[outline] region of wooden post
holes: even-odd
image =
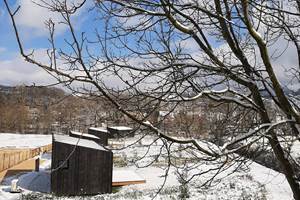
[[[35,171],[38,172],[39,170],[40,159],[38,158],[36,159],[35,160]]]

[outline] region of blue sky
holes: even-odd
[[[25,62],[20,56],[18,47],[9,16],[7,12],[3,1],[0,1],[0,80],[0,84],[4,85],[33,84],[41,84],[52,83],[53,79],[45,72],[37,67]],[[25,49],[29,50],[33,48],[36,49],[37,55],[41,55],[41,52],[48,48],[49,44],[47,40],[48,36],[48,32],[44,24],[44,21],[50,18],[57,24],[56,32],[58,45],[63,45],[63,39],[68,36],[66,28],[59,24],[60,18],[57,14],[50,13],[45,9],[41,8],[34,4],[33,4],[31,0],[14,0],[12,1],[8,0],[12,8],[16,8],[16,5],[21,5],[21,8],[17,14],[16,19],[22,40],[25,46]],[[89,27],[94,22],[93,17],[93,13],[87,12],[87,7],[85,7],[79,13],[74,16],[75,28],[83,31]]]
[[[10,24],[7,13],[5,9],[5,5],[4,5],[3,1],[0,1],[0,36],[1,34],[0,41],[0,58],[1,60],[10,58],[13,56],[12,53],[12,52],[16,52],[17,48],[17,44],[15,41],[14,34],[13,36],[12,28],[10,25]]]
[[[17,20],[18,19],[22,18],[22,20],[19,24],[19,28],[22,30],[23,36],[23,41],[28,45],[29,43],[31,47],[42,48],[46,47],[45,38],[46,34],[46,30],[42,30],[45,28],[40,24],[41,20],[32,20],[31,16],[37,16],[42,13],[37,13],[34,8],[32,14],[29,9],[25,7],[21,7],[21,13],[17,16]],[[1,36],[0,39],[0,46],[2,50],[0,57],[0,59],[9,59],[14,57],[18,51],[18,46],[16,40],[11,23],[11,21],[6,10],[6,8],[3,1],[0,1],[0,32]],[[15,6],[20,4],[20,1],[22,1],[23,6],[26,5],[34,5],[28,0],[24,0],[16,1],[14,0],[9,2],[12,8],[12,9],[17,7]],[[26,24],[25,20],[28,20],[28,23]],[[36,23],[36,26],[32,25]]]
[[[10,20],[3,2],[0,0],[0,81],[0,85],[12,85],[25,84],[29,85],[36,84],[36,85],[53,83],[54,80],[45,72],[37,67],[25,62],[18,52],[18,48]],[[47,41],[48,33],[43,22],[51,17],[56,23],[61,19],[56,15],[32,3],[32,0],[8,0],[12,7],[16,8],[16,5],[21,5],[21,8],[16,18],[17,23],[21,34],[21,38],[27,50],[34,48],[38,56],[45,61],[45,57],[43,53],[48,46],[49,45]],[[101,31],[101,23],[94,20],[95,16],[95,12],[87,12],[88,8],[92,5],[93,1],[87,1],[90,3],[83,8],[72,18],[75,23],[75,27],[79,32],[88,30],[89,34],[95,30],[90,27],[98,27]],[[284,70],[290,68],[288,67],[297,65],[297,55],[295,55],[295,50],[292,45],[291,48],[288,48],[281,58],[274,61],[275,70],[281,80],[288,79]],[[62,39],[68,37],[66,30],[62,25],[58,25],[56,33],[57,32],[58,45],[62,45],[64,44]],[[270,50],[270,56],[274,50],[275,51],[286,46],[284,41],[279,41]],[[193,43],[188,44],[191,50],[198,54],[200,52],[194,50],[198,47]],[[217,46],[222,46],[222,44],[218,44],[213,40],[213,44]]]
[[[4,3],[0,0],[0,35],[1,33],[0,42],[0,85],[15,85],[24,84],[31,85],[50,84],[54,83],[54,79],[41,69],[29,63],[26,63],[19,53],[18,44],[17,46],[15,35],[12,28],[11,21],[6,10]],[[69,37],[69,33],[63,25],[57,24],[60,20],[60,16],[51,12],[32,3],[32,0],[16,0],[12,1],[9,1],[12,8],[16,8],[19,4],[21,7],[15,19],[17,23],[23,44],[28,53],[31,49],[35,49],[35,53],[46,63],[45,49],[49,48],[48,37],[48,32],[44,25],[44,21],[50,18],[57,23],[56,35],[57,45],[66,48],[65,44],[63,40],[64,39]],[[100,31],[104,24],[99,20],[95,20],[95,11],[89,12],[88,9],[93,5],[93,1],[87,1],[86,6],[80,9],[80,11],[72,18],[75,29],[79,30],[78,33],[85,32],[89,34],[94,34],[94,30],[96,26]],[[116,49],[115,53],[120,52],[124,53],[122,49]],[[99,52],[99,48],[97,47],[92,50]]]

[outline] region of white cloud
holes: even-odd
[[[6,52],[6,48],[4,47],[0,47],[0,54]]]
[[[46,85],[57,84],[58,80],[56,79],[44,70],[38,66],[25,61],[21,55],[17,54],[14,58],[9,60],[0,60],[0,85],[23,85],[21,84],[30,85]],[[33,58],[38,62],[45,64],[49,63],[49,59],[46,53],[47,49],[35,49]],[[84,72],[73,71],[71,74],[74,76],[84,75]],[[83,83],[73,82],[72,85],[74,88],[78,87],[83,86]],[[62,63],[58,64],[60,69],[67,69],[67,66]],[[61,84],[56,86],[64,88],[64,84]],[[31,52],[30,50],[26,50],[26,52]]]
[[[17,24],[23,28],[26,28],[30,30],[31,34],[41,36],[39,35],[44,35],[48,33],[46,28],[45,25],[45,21],[51,18],[53,21],[57,23],[57,22],[61,21],[60,17],[57,13],[52,13],[48,10],[37,5],[30,0],[18,0],[16,4],[20,5],[20,9],[17,15],[16,16],[16,20]],[[63,32],[65,28],[61,25],[60,25],[56,28],[57,32]]]
[[[270,55],[273,55],[274,59],[273,57],[272,64],[273,64],[276,75],[281,82],[284,87],[288,87],[289,89],[298,90],[300,89],[299,81],[300,80],[296,79],[296,75],[299,76],[298,56],[296,47],[291,43],[289,43],[281,38],[278,42],[269,49],[270,51]]]
[[[54,83],[56,81],[50,75],[40,68],[29,63],[24,61],[24,59],[20,56],[16,56],[14,59],[10,60],[1,60],[0,63],[0,71],[1,69],[0,78],[0,84],[5,85],[15,85],[26,84],[30,85],[35,84],[39,85],[46,84]]]
[[[56,27],[55,29],[57,34],[59,34],[65,32],[67,28],[66,25],[62,24],[63,19],[61,15],[60,14],[56,12],[52,12],[46,8],[42,7],[36,4],[44,4],[39,0],[18,0],[15,5],[20,5],[20,9],[17,15],[16,16],[16,21],[18,25],[22,27],[27,32],[26,36],[29,37],[36,36],[40,36],[47,35],[48,31],[45,25],[45,21],[49,20],[50,19],[55,23]],[[80,19],[79,17],[82,12],[83,9],[81,9],[73,16],[76,17],[79,21]],[[77,3],[82,1],[78,0],[73,0],[71,1],[67,1],[71,3]],[[23,36],[24,34],[24,30],[23,31]]]

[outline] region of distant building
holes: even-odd
[[[113,157],[113,153],[110,151],[105,149],[94,141],[90,140],[62,135],[54,135],[52,147],[52,159],[51,188],[51,192],[59,196],[82,195],[91,195],[107,193],[111,193],[112,189],[112,179]]]
[[[90,127],[88,130],[88,134],[93,135],[99,138],[99,144],[106,146],[108,145],[108,142],[109,134],[106,128],[104,127]]]
[[[85,133],[78,132],[74,131],[70,131],[69,134],[69,136],[73,137],[78,138],[86,139],[94,141],[99,144],[102,145],[104,144],[100,143],[100,138],[94,135]]]
[[[132,128],[124,126],[110,126],[112,127],[107,127],[107,129],[109,133],[109,137],[112,138],[119,138],[130,137],[134,137],[134,132]]]
[[[16,87],[8,86],[0,85],[0,93],[8,95],[8,94],[12,94],[16,89]]]

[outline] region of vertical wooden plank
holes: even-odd
[[[8,168],[12,167],[11,166],[12,158],[10,157],[12,157],[11,153],[12,155],[11,151],[9,154],[8,152]]]
[[[65,157],[66,159],[70,154],[70,157],[68,163],[68,169],[64,169],[66,170],[64,171],[67,175],[66,180],[66,188],[67,188],[66,192],[71,195],[74,194],[75,190],[74,189],[74,183],[76,183],[76,177],[74,176],[75,170],[75,165],[76,159],[77,147],[73,153],[73,150],[74,146],[72,145],[67,145],[68,148],[67,149]]]
[[[71,186],[69,192],[72,194],[76,194],[77,189],[78,185],[78,179],[76,169],[77,171],[77,163],[75,162],[81,162],[80,159],[80,157],[78,155],[79,147],[76,147],[76,148],[73,153],[69,162],[70,166],[69,177],[69,185]],[[70,154],[73,151],[74,147],[73,145],[70,145]],[[77,184],[74,184],[75,183]]]
[[[6,153],[4,153],[4,170],[8,168],[9,163],[8,154]]]
[[[0,154],[0,172],[4,170],[4,156],[2,152]]]
[[[61,195],[66,195],[67,193],[68,186],[66,182],[67,180],[67,175],[64,169],[63,168],[59,168],[57,171],[57,183],[58,193]],[[58,148],[57,149],[58,151],[57,154],[56,154],[59,159],[57,161],[57,167],[59,167],[61,166],[60,163],[62,161],[66,158],[66,156],[68,148],[67,148],[68,146],[58,142],[57,144]],[[60,153],[59,155],[58,153],[59,151]]]
[[[16,152],[15,155],[15,161],[14,165],[18,164],[19,160],[19,152]]]
[[[16,152],[15,161],[15,165],[19,163],[19,158],[20,152]]]
[[[90,188],[89,188],[91,184],[90,181],[91,178],[90,173],[91,167],[93,164],[94,163],[89,163],[89,158],[90,160],[91,154],[89,153],[89,149],[87,148],[82,147],[81,149],[80,147],[81,152],[83,152],[82,156],[86,157],[83,160],[84,164],[81,166],[85,167],[82,169],[84,173],[85,174],[81,174],[84,176],[84,183],[81,187],[83,188],[82,194],[88,194],[90,190]]]
[[[57,193],[56,186],[56,172],[54,171],[52,171],[51,176],[51,192],[53,193]],[[56,149],[54,148],[53,152],[52,150],[51,161],[51,170],[54,170],[56,166],[56,157],[55,152],[56,154]],[[54,147],[56,142],[54,141],[53,141],[53,145]]]
[[[105,167],[104,171],[105,175],[104,179],[105,177],[104,183],[105,181],[105,192],[107,193],[111,193],[112,181],[112,162],[111,158],[112,160],[111,152],[109,151],[107,152],[105,152],[105,156],[103,160],[103,163],[105,163]]]
[[[6,153],[6,161],[7,159],[6,163],[7,161],[7,165],[6,169],[10,167],[10,153]]]
[[[10,167],[13,167],[15,163],[15,152],[11,152],[10,157]]]
[[[106,176],[107,176],[106,172],[106,168],[105,157],[106,152],[100,151],[99,152],[100,157],[99,160],[99,164],[101,167],[97,170],[99,170],[101,174],[99,178],[99,179],[101,186],[101,193],[104,193],[106,190],[107,181]]]
[[[27,158],[28,150],[27,150],[23,152],[23,157],[24,155],[23,160],[27,160]]]
[[[29,153],[29,157],[32,157],[32,151],[34,150],[30,149]]]
[[[11,163],[12,163],[11,167],[13,167],[16,163],[16,152],[13,152],[12,157]]]
[[[19,162],[20,156],[20,152],[18,152],[20,151],[16,152],[16,158],[15,162],[17,162],[14,164],[18,164]]]
[[[61,168],[57,170],[57,186],[59,193],[59,194],[63,195],[65,194],[66,184],[65,185],[66,180],[66,176],[62,168]],[[66,149],[64,145],[60,143],[57,143],[58,149],[57,154],[56,154],[58,158],[57,163],[57,167],[61,166],[60,165],[61,159],[62,161],[65,157],[65,153]],[[61,152],[61,154],[58,154],[58,152]]]
[[[21,161],[24,161],[25,160],[25,156],[26,152],[24,151],[22,151],[21,154]]]
[[[78,147],[79,154],[80,158],[79,166],[79,170],[78,175],[79,173],[78,179],[78,183],[75,184],[78,184],[78,189],[77,193],[78,195],[83,194],[87,191],[85,191],[86,185],[90,184],[88,182],[88,178],[86,174],[88,169],[87,168],[87,159],[86,148],[80,147]]]
[[[6,168],[6,163],[5,165],[6,161],[6,155],[7,154],[3,153],[3,170],[7,169]]]
[[[86,172],[89,173],[89,183],[90,183],[88,192],[91,194],[96,194],[100,192],[102,187],[102,185],[99,181],[99,178],[97,177],[101,176],[99,168],[101,169],[101,162],[99,162],[99,153],[100,151],[93,149],[87,149],[90,151],[86,152],[90,155],[89,160],[89,162],[93,164],[86,166],[91,169]]]
[[[9,168],[13,166],[13,158],[14,160],[13,155],[12,151],[9,155]]]
[[[3,155],[4,159],[3,166],[4,171],[7,167],[7,155],[5,152]]]
[[[54,171],[56,164],[56,162],[55,157],[56,159],[55,152],[56,152],[55,147],[53,151],[52,150],[51,159],[51,172],[52,170],[51,177],[51,192],[53,193],[57,193],[56,186],[56,180],[55,175],[56,177],[56,172],[52,171],[53,169]],[[53,146],[55,146],[55,141],[53,141]]]
[[[13,165],[14,167],[17,163],[18,152],[14,152],[13,159]]]
[[[101,189],[101,193],[104,193],[107,189],[107,175],[108,177],[107,170],[107,165],[106,167],[107,163],[105,162],[106,160],[106,156],[107,152],[102,151],[98,153],[101,153],[101,159],[100,159],[102,167],[101,165],[101,168],[98,170],[101,170],[101,174],[102,174],[100,178],[101,183],[102,187]]]
[[[113,168],[113,152],[111,151],[109,151],[108,156],[108,164],[109,178],[108,176],[109,180],[108,189],[108,193],[111,193],[112,191],[112,184]]]
[[[19,154],[19,162],[25,161],[23,159],[23,151],[20,151]]]
[[[12,153],[9,153],[9,161],[8,168],[9,168],[13,165],[12,162],[13,162]]]
[[[83,190],[83,186],[85,183],[85,174],[84,176],[85,171],[85,167],[84,162],[85,158],[83,158],[84,154],[84,150],[83,152],[79,147],[78,152],[80,159],[78,170],[78,180],[76,184],[77,184],[77,189],[76,194],[80,194],[80,190],[81,191]]]
[[[81,148],[77,147],[73,156],[73,158],[70,162],[72,169],[72,170],[71,174],[73,183],[72,185],[72,189],[71,193],[74,194],[76,194],[79,189],[79,163],[81,162],[80,155],[80,149]]]

